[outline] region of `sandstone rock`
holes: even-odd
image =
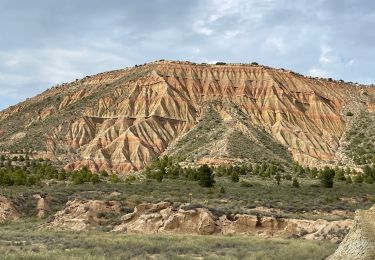
[[[19,219],[20,215],[17,211],[13,205],[10,200],[3,196],[0,196],[0,223],[2,223],[6,221],[9,221]]]
[[[330,222],[325,220],[310,220],[288,219],[272,217],[263,217],[252,215],[236,215],[233,221],[228,221],[225,217],[220,218],[219,226],[221,226],[222,234],[256,234],[267,237],[273,236],[292,237],[304,238],[310,240],[329,240],[333,242],[340,242],[349,231],[352,225],[352,220],[343,220]]]
[[[142,204],[136,207],[134,212],[124,216],[122,219],[123,223],[115,228],[114,231],[121,232],[153,233],[163,233],[186,234],[203,234],[207,235],[216,232],[215,218],[209,210],[200,208],[192,210],[175,210],[170,203],[163,202],[156,204]]]
[[[272,217],[265,217],[250,215],[239,214],[234,216],[233,220],[228,219],[225,215],[218,217],[214,216],[208,209],[202,208],[191,209],[191,210],[176,209],[169,203],[161,202],[163,203],[153,204],[148,203],[137,206],[134,212],[123,216],[121,225],[115,227],[114,231],[118,232],[153,233],[201,234],[207,235],[212,234],[235,234],[258,235],[269,237],[273,236],[288,237],[295,237],[313,240],[329,240],[333,242],[340,242],[348,232],[352,224],[351,220],[334,221],[316,220],[318,221],[309,220],[287,219]]]
[[[49,210],[49,205],[51,201],[52,198],[51,197],[47,195],[48,196],[37,194],[33,196],[37,201],[37,207],[36,205],[37,211],[37,217],[41,219],[44,218]]]
[[[288,219],[273,217],[265,217],[253,215],[238,214],[229,219],[226,215],[216,216],[209,210],[205,208],[199,208],[185,209],[182,207],[177,207],[171,203],[167,202],[161,202],[156,204],[148,203],[138,204],[132,213],[126,214],[121,217],[121,223],[113,228],[113,232],[121,232],[151,234],[159,233],[178,234],[198,234],[202,235],[221,234],[231,234],[258,235],[266,237],[291,237],[302,238],[312,240],[329,240],[333,242],[340,242],[348,232],[352,224],[352,220],[348,220],[334,221],[330,222],[325,220],[308,220]],[[67,203],[65,208],[57,213],[50,222],[44,225],[43,228],[61,230],[85,230],[95,228],[106,224],[109,219],[115,215],[120,216],[124,203],[116,201],[103,201],[93,200],[89,201],[76,199]]]
[[[355,218],[353,227],[342,242],[337,250],[333,255],[328,258],[328,260],[371,260],[375,259],[375,205],[371,209],[367,210],[357,210]]]
[[[56,213],[51,221],[42,227],[47,229],[62,230],[73,230],[78,231],[90,229],[100,226],[106,222],[106,214],[120,214],[122,207],[122,203],[116,201],[82,200],[76,199],[67,203],[64,209]]]

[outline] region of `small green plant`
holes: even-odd
[[[326,166],[323,170],[320,175],[320,179],[322,187],[328,188],[332,188],[333,186],[333,182],[335,174],[335,171],[332,169]]]
[[[296,188],[300,188],[300,185],[298,180],[295,176],[295,178],[293,178],[292,186]]]
[[[362,184],[364,180],[362,174],[359,174],[353,177],[354,183],[361,184]]]
[[[231,181],[234,182],[239,182],[239,178],[240,180],[239,175],[237,172],[232,172],[231,177]]]
[[[281,184],[281,175],[277,172],[275,176],[275,180],[278,186],[279,185]]]

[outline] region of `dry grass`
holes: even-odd
[[[0,226],[0,254],[3,259],[109,259],[154,259],[192,259],[200,257],[206,259],[322,259],[335,251],[337,245],[326,242],[321,242],[302,240],[265,239],[248,236],[216,236],[148,235],[104,233],[96,231],[86,232],[65,232],[41,231],[37,229],[40,223],[28,220]]]

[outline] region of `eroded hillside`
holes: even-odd
[[[375,91],[369,88],[328,80],[303,77],[292,72],[255,65],[198,65],[186,62],[168,62],[160,61],[133,68],[103,73],[56,87],[0,113],[0,145],[2,150],[12,152],[27,151],[39,156],[60,162],[71,170],[86,166],[93,170],[109,170],[124,172],[141,169],[154,158],[163,153],[181,156],[186,160],[204,162],[229,162],[235,160],[258,161],[265,157],[276,160],[288,161],[292,158],[305,165],[315,165],[343,160],[339,149],[348,127],[361,111],[375,112]],[[354,115],[347,117],[348,111]]]

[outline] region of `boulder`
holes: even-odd
[[[375,259],[375,205],[371,209],[367,210],[357,210],[355,218],[353,227],[342,242],[334,254],[327,259],[330,260],[371,260]]]
[[[152,204],[148,203],[142,204],[136,207],[134,212],[126,215],[122,218],[123,223],[115,228],[114,231],[121,232],[155,233],[193,234],[202,234],[206,235],[215,233],[217,230],[215,222],[216,218],[209,210],[203,208],[191,209],[192,210],[175,209],[169,202],[163,202],[156,204]]]
[[[20,215],[15,208],[12,202],[7,198],[3,196],[0,196],[0,223],[2,223],[6,221],[9,221],[18,219],[20,216]]]

